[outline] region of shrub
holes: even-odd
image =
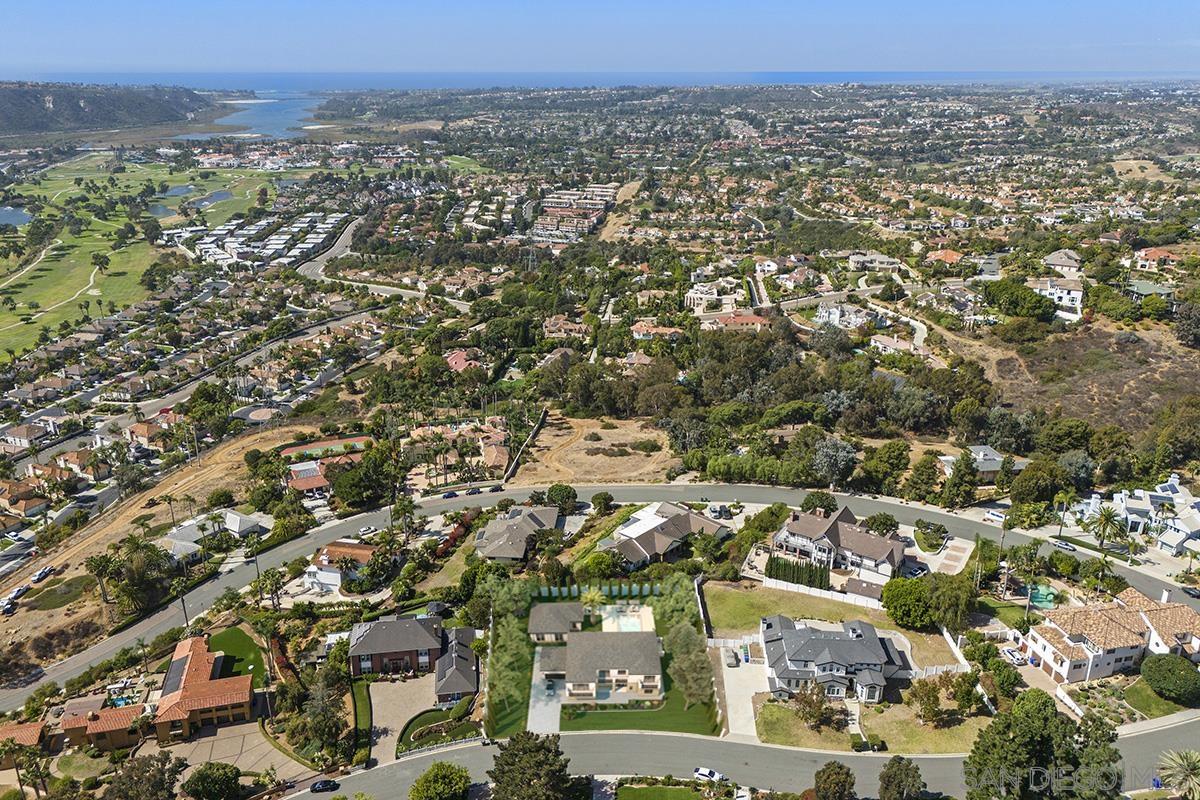
[[[1186,706],[1200,705],[1200,673],[1188,659],[1175,654],[1155,654],[1145,658],[1141,666],[1141,675],[1155,693],[1167,700]]]
[[[830,570],[828,566],[811,562],[800,562],[785,558],[770,556],[766,566],[766,577],[825,590],[830,589]]]

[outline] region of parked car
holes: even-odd
[[[929,572],[929,568],[922,564],[917,564],[905,572],[906,577],[911,578],[918,578]]]
[[[340,784],[336,781],[328,779],[323,779],[315,782],[310,786],[310,791],[314,793],[323,792],[330,792],[335,791],[339,788]]]
[[[16,613],[17,605],[14,600],[7,600],[0,608],[0,613],[2,613],[6,616],[10,616]]]
[[[489,492],[494,493],[503,491],[503,486],[499,484],[489,487]]]
[[[712,769],[705,767],[696,767],[693,774],[695,780],[719,783],[724,782],[728,779],[724,775]]]
[[[452,499],[458,497],[458,493],[454,491],[450,491],[442,494],[442,499]]]
[[[1007,661],[1015,666],[1022,666],[1026,664],[1027,660],[1024,655],[1014,648],[1004,648],[1001,652],[1001,654]]]
[[[468,496],[472,496],[481,494],[482,490],[476,487],[476,488],[467,489],[466,494]]]
[[[740,658],[736,650],[732,648],[727,648],[725,655],[725,662],[728,667],[737,667],[740,663]]]
[[[359,533],[364,535],[376,532],[377,529],[373,526],[368,525],[360,528]]]
[[[1076,552],[1077,548],[1073,545],[1065,541],[1059,540],[1052,540],[1051,542],[1052,546],[1064,551],[1071,552]]]
[[[1183,587],[1182,590],[1184,594],[1195,599],[1200,599],[1200,589],[1193,587]]]
[[[26,585],[22,585],[12,590],[6,599],[11,600],[16,600],[23,596],[33,588],[27,584]]]
[[[33,583],[39,583],[55,573],[55,568],[52,566],[45,566],[36,572],[31,579]]]
[[[729,507],[725,505],[721,505],[718,510],[718,515],[720,519],[727,520],[731,520],[733,516],[732,512]]]
[[[556,689],[555,683],[553,679],[547,679],[545,683],[545,688],[546,696],[550,697],[554,696]]]

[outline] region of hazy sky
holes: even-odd
[[[1200,3],[1195,0],[966,0],[854,1],[782,0],[489,0],[393,0],[202,0],[193,3],[156,0],[12,0],[0,14],[5,32],[0,55],[0,79],[58,71],[129,72],[656,71],[1152,71],[1193,72],[1200,70]]]

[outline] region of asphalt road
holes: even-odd
[[[564,735],[563,745],[579,774],[687,774],[697,765],[712,767],[747,785],[797,791],[808,787],[812,772],[833,756],[855,768],[861,791],[870,792],[885,756],[847,753],[829,754],[673,734],[624,733]],[[616,502],[695,501],[799,504],[806,491],[755,485],[693,484],[689,485],[576,485],[580,498],[585,499],[600,491],[609,491]],[[366,791],[380,798],[398,796],[396,788],[417,775],[433,760],[450,759],[469,767],[481,779],[490,762],[489,750],[479,745],[416,756],[344,779],[349,791]],[[177,602],[126,630],[107,638],[79,654],[47,667],[43,681],[63,682],[141,638],[146,640],[184,621]],[[845,494],[839,498],[861,518],[885,510],[907,525],[920,518],[945,524],[955,535],[973,537],[976,533],[998,541],[1000,527],[890,499]],[[1143,779],[1136,786],[1147,785],[1158,753],[1200,738],[1199,720],[1124,736],[1118,742],[1128,767]],[[279,566],[299,556],[310,556],[318,546],[353,533],[366,524],[382,527],[388,519],[384,509],[327,524],[260,556],[260,568]],[[249,562],[211,580],[187,595],[188,610],[193,616],[206,610],[227,587],[242,588],[254,578],[255,566]],[[421,510],[429,514],[498,502],[501,498],[526,499],[531,487],[447,499],[436,497],[419,500]],[[931,788],[961,792],[960,757],[918,757]],[[1168,584],[1114,564],[1135,587],[1156,599]],[[33,686],[0,691],[0,709],[9,710],[22,704]],[[1022,543],[1032,538],[1010,531],[1005,542]]]

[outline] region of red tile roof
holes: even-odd
[[[17,745],[34,746],[40,742],[45,728],[45,723],[41,721],[26,723],[11,723],[0,727],[0,742],[12,739]]]

